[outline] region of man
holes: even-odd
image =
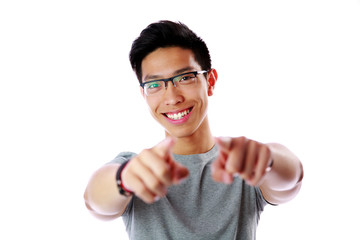
[[[288,149],[279,144],[265,144],[242,137],[214,138],[211,133],[207,114],[208,104],[208,97],[213,95],[218,76],[216,70],[211,67],[211,59],[205,43],[184,24],[167,21],[161,21],[148,26],[133,43],[130,55],[130,61],[139,81],[141,93],[148,105],[152,116],[164,127],[166,138],[152,148],[143,150],[139,154],[129,153],[121,153],[110,163],[97,170],[90,180],[85,192],[85,201],[88,208],[94,215],[104,219],[111,219],[122,216],[130,239],[256,239],[256,229],[260,214],[267,203],[275,205],[286,202],[294,198],[300,189],[303,175],[302,164]]]

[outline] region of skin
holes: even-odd
[[[294,198],[300,189],[303,175],[302,165],[298,158],[285,147],[276,143],[266,144],[242,137],[215,138],[211,133],[207,114],[208,104],[208,97],[213,95],[218,76],[215,69],[211,69],[207,76],[198,74],[198,80],[196,85],[184,91],[175,87],[169,82],[163,94],[152,96],[146,96],[140,87],[141,93],[147,103],[150,112],[154,119],[164,127],[166,139],[151,148],[143,150],[127,164],[122,173],[123,185],[144,201],[150,204],[166,195],[168,186],[178,184],[189,175],[189,171],[173,159],[172,153],[186,155],[204,153],[208,151],[217,143],[220,151],[219,157],[212,165],[212,174],[214,181],[231,184],[234,178],[239,176],[252,186],[259,186],[265,199],[270,203],[277,204],[286,202]],[[120,195],[114,180],[115,173],[119,167],[118,163],[104,166],[94,173],[90,180],[85,192],[85,201],[88,208],[94,215],[102,219],[111,219],[119,217],[124,211],[131,198]],[[165,79],[184,72],[203,70],[196,61],[191,50],[184,49],[177,47],[157,48],[144,58],[142,64],[142,82],[157,79]],[[191,113],[187,120],[179,124],[175,124],[167,119],[166,114],[177,112],[191,108]],[[272,161],[271,171],[268,167]]]

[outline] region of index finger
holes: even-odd
[[[168,137],[162,141],[152,148],[155,153],[161,158],[168,160],[169,156],[171,156],[172,149],[175,143],[175,139],[171,138],[172,137]]]
[[[220,152],[219,155],[219,157],[212,163],[211,168],[212,177],[215,181],[220,182],[226,183],[228,184],[232,183],[233,179],[232,175],[228,173],[225,169],[225,162],[226,160],[224,155]]]
[[[230,137],[217,137],[216,136],[215,141],[219,147],[219,149],[220,151],[226,153],[224,154],[228,154],[230,152],[232,143],[232,138]]]

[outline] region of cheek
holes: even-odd
[[[206,91],[202,91],[204,90],[202,88],[201,91],[194,92],[194,94],[189,95],[189,99],[193,99],[198,107],[198,114],[203,115],[205,114],[206,116],[208,105],[208,97]]]
[[[194,99],[199,99],[197,100],[204,101],[206,98],[207,100],[207,90],[206,85],[202,82],[200,83],[198,83],[197,87],[190,90],[188,90],[187,98],[188,97]]]
[[[159,100],[152,98],[150,99],[146,99],[146,103],[149,110],[151,114],[154,118],[156,117],[156,113],[158,108],[160,104],[159,105]]]
[[[203,88],[202,88],[198,90],[196,94],[196,99],[197,97],[198,101],[202,102],[204,104],[208,102],[208,100],[207,89]],[[195,98],[195,95],[194,96]]]

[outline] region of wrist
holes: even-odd
[[[116,183],[120,194],[124,196],[128,197],[133,195],[133,192],[124,186],[124,184],[122,178],[122,173],[126,166],[129,162],[129,159],[122,164],[120,166],[116,173]]]
[[[273,158],[272,157],[269,161],[268,165],[266,169],[266,172],[270,172],[272,170],[274,162]]]

